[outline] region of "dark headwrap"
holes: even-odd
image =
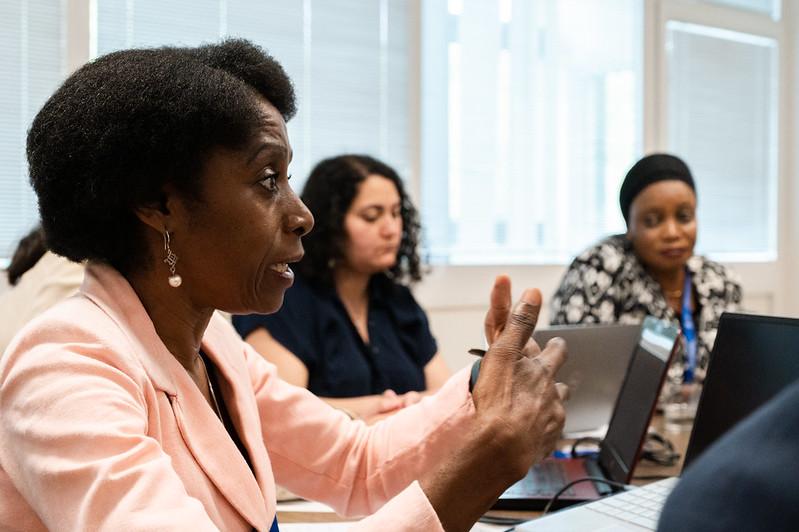
[[[649,155],[639,160],[628,172],[621,186],[620,193],[620,203],[621,211],[625,220],[629,225],[629,210],[634,199],[644,188],[656,182],[664,180],[675,180],[684,181],[695,193],[695,184],[688,166],[679,158],[669,154],[659,153]]]

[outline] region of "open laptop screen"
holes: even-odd
[[[729,313],[724,313],[720,319],[716,342],[714,346],[684,463],[685,468],[723,434],[790,384],[799,378],[799,320],[786,318]]]
[[[599,465],[612,481],[628,483],[651,418],[669,362],[674,351],[679,332],[676,326],[648,317],[644,322],[639,342],[631,359],[624,382],[618,396],[613,416],[610,422],[607,434],[600,447]]]
[[[565,403],[566,419],[563,431],[566,438],[585,431],[595,431],[601,427],[607,427],[634,349],[640,338],[641,325],[600,324],[555,326],[548,329],[537,329],[532,336],[539,346],[543,346],[554,337],[563,337],[568,347],[568,357],[558,372],[558,380],[569,385],[569,400]]]

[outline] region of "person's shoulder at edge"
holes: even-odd
[[[55,272],[63,274],[64,278],[69,280],[79,279],[81,282],[86,268],[86,264],[82,262],[75,262],[60,255],[58,255],[48,250],[42,256],[32,270],[40,266],[50,272]]]
[[[86,264],[73,262],[66,258],[47,250],[36,263],[18,279],[16,285],[9,287],[8,294],[18,290],[25,291],[29,298],[53,288],[58,287],[64,298],[77,292],[83,280]],[[59,298],[51,301],[49,306],[59,301]]]
[[[795,382],[773,399],[728,432],[687,469],[665,504],[658,527],[659,531],[767,530],[771,531],[794,530],[799,522],[799,493],[794,464],[799,447],[799,382]]]
[[[27,322],[17,333],[7,347],[0,360],[0,374],[4,374],[10,364],[16,364],[25,359],[27,352],[44,345],[55,346],[61,344],[115,346],[111,349],[89,350],[100,358],[121,359],[113,364],[119,363],[132,351],[117,343],[126,336],[118,334],[120,327],[118,323],[88,297],[79,292],[73,296],[57,302]],[[49,357],[58,352],[58,348],[48,350]],[[54,361],[50,357],[49,364]]]
[[[16,284],[0,295],[0,314],[4,322],[0,326],[0,355],[15,336],[29,322],[59,302],[77,293],[83,280],[85,265],[81,263],[76,263],[47,251],[35,264],[19,278]]]

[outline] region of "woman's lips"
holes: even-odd
[[[289,266],[288,263],[276,263],[269,266],[269,269],[281,276],[283,278],[289,280],[294,280],[294,273]]]
[[[393,245],[389,246],[386,246],[378,249],[378,254],[382,255],[385,254],[395,254],[397,253],[399,249],[399,245]]]
[[[661,255],[667,258],[680,258],[687,254],[687,248],[673,248],[671,249],[667,249],[660,252]]]

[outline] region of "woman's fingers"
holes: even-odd
[[[558,396],[561,401],[567,401],[569,397],[569,389],[568,385],[562,382],[556,382],[555,385]]]
[[[564,363],[567,356],[567,344],[561,337],[556,337],[549,340],[538,356],[539,360],[550,376],[555,376],[557,372]]]
[[[383,413],[393,411],[401,408],[404,406],[402,397],[398,396],[393,390],[388,389],[378,396],[376,396],[377,402],[377,413]]]
[[[511,283],[510,278],[506,275],[501,275],[496,277],[491,293],[489,309],[486,315],[484,323],[484,328],[485,338],[489,345],[493,343],[504,328],[506,322],[511,308]]]
[[[525,290],[520,299],[513,308],[501,332],[486,356],[490,357],[492,352],[496,352],[517,355],[524,349],[536,325],[541,306],[541,294],[539,290],[534,288]]]
[[[528,358],[534,358],[541,354],[541,349],[537,342],[531,338],[530,338],[522,352],[523,355]]]
[[[403,407],[407,407],[419,402],[423,397],[421,393],[414,391],[410,391],[400,396],[403,403]]]

